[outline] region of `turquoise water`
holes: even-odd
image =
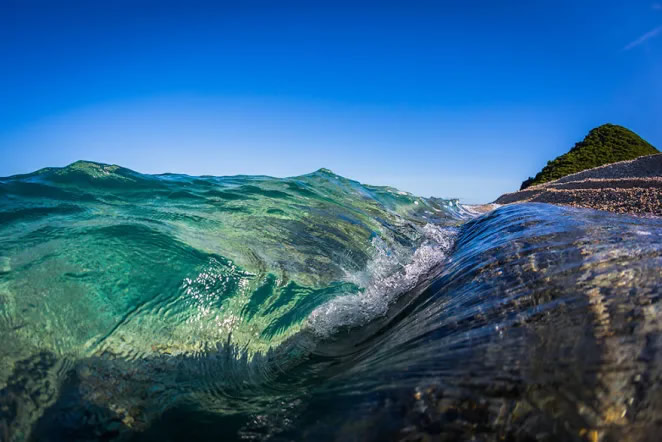
[[[146,175],[116,166],[82,162],[0,180],[0,439],[15,440],[300,440],[417,440],[424,438],[468,439],[621,438],[654,434],[661,406],[660,309],[662,254],[662,221],[536,204],[505,206],[481,216],[453,199],[421,198],[392,188],[363,185],[323,169],[300,177]]]

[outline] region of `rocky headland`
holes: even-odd
[[[582,171],[545,183],[528,187],[523,190],[502,195],[494,202],[498,204],[506,204],[524,202],[540,202],[604,210],[617,213],[627,213],[639,215],[662,216],[662,153],[640,157],[629,161],[623,161]]]

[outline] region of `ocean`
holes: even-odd
[[[662,428],[662,220],[532,203],[501,206],[484,214],[453,199],[423,198],[393,188],[365,185],[323,169],[299,177],[147,175],[117,166],[79,161],[64,168],[46,168],[30,174],[0,178],[0,441],[69,441],[316,440],[361,441],[404,440],[654,440]]]

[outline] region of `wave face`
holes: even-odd
[[[420,198],[391,188],[363,185],[323,169],[308,175],[282,179],[258,176],[224,177],[140,174],[117,166],[82,162],[0,180],[0,440],[299,440],[546,439],[641,438],[657,434],[662,403],[661,318],[662,221],[536,204],[506,206],[480,216],[452,200]]]

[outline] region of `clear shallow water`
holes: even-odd
[[[332,440],[517,439],[638,440],[657,434],[662,414],[660,312],[662,253],[662,221],[536,204],[503,207],[479,217],[452,200],[424,199],[389,188],[362,185],[324,170],[295,178],[151,176],[112,166],[77,163],[64,169],[46,169],[33,174],[0,179],[0,419],[0,440],[70,440],[313,439]]]

